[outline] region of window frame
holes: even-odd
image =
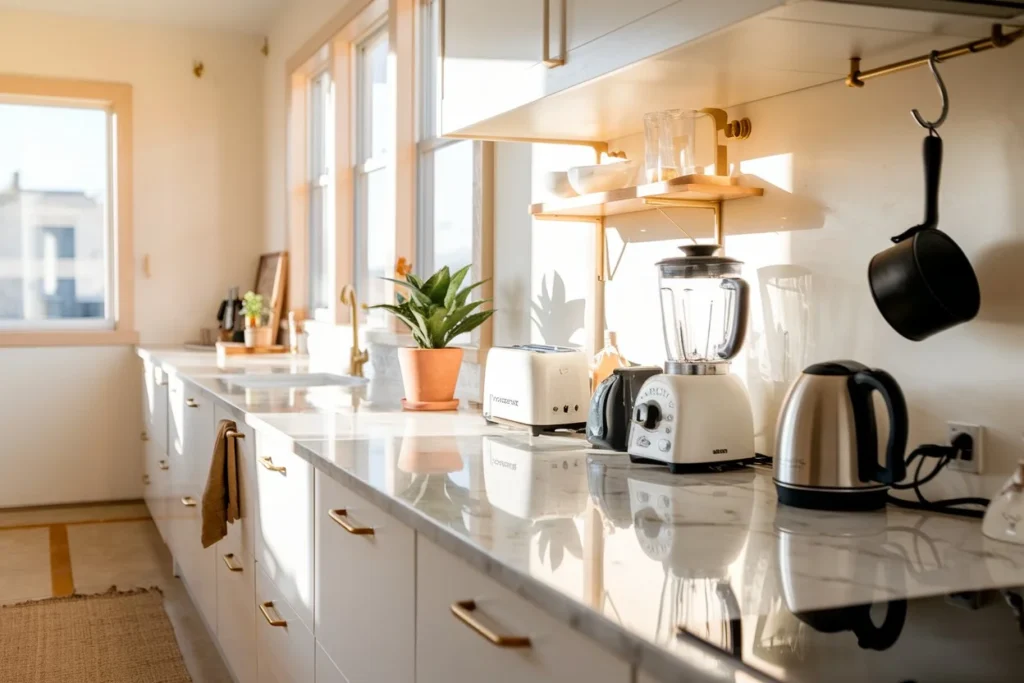
[[[134,327],[134,251],[133,244],[132,85],[122,83],[0,74],[0,97],[43,105],[99,109],[107,112],[109,165],[105,264],[109,309],[103,319],[70,319],[46,321],[14,321],[0,326],[0,347],[8,347],[133,345],[139,342],[139,336]]]

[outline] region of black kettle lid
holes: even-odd
[[[830,376],[846,376],[855,374],[868,369],[865,365],[853,360],[838,360],[819,363],[806,367],[803,374]]]

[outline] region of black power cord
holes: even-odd
[[[917,463],[910,482],[893,484],[891,488],[895,490],[913,490],[918,501],[909,501],[889,495],[888,502],[899,507],[937,512],[964,517],[979,518],[984,517],[984,510],[964,509],[960,506],[970,505],[986,507],[990,502],[989,498],[967,497],[947,499],[935,501],[928,500],[921,491],[921,487],[934,479],[953,460],[958,458],[969,459],[972,455],[973,443],[970,435],[962,434],[955,438],[951,446],[928,444],[920,446],[912,451],[907,457],[905,462],[908,472],[916,459]],[[935,464],[929,472],[922,476],[923,465],[928,457],[936,460]]]

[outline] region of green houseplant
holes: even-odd
[[[471,268],[469,264],[452,274],[446,265],[424,281],[414,275],[405,259],[399,259],[395,274],[405,279],[383,278],[403,288],[396,295],[395,304],[379,304],[371,307],[389,312],[409,328],[417,348],[399,348],[398,353],[406,396],[403,406],[416,410],[443,410],[457,407],[454,392],[463,355],[462,349],[449,346],[456,337],[476,329],[493,315],[493,310],[476,310],[491,300],[468,301],[470,294],[487,280],[462,286]]]
[[[270,346],[273,340],[273,330],[266,324],[269,312],[264,305],[264,299],[262,295],[257,294],[249,290],[243,297],[242,302],[243,313],[245,317],[246,325],[244,335],[246,348],[264,348]]]

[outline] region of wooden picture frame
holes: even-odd
[[[274,332],[274,340],[278,337],[284,304],[287,279],[288,251],[266,253],[261,255],[257,272],[254,292],[263,296],[266,307],[271,310],[269,323]]]

